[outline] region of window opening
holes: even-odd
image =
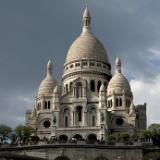
[[[94,80],[91,80],[91,85],[90,83],[91,87],[90,85],[91,91],[93,91],[94,93],[95,89],[95,84]]]

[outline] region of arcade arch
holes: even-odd
[[[67,141],[68,140],[68,136],[66,135],[60,135],[58,139],[62,141]]]
[[[93,134],[89,134],[87,137],[88,140],[91,141],[97,141],[97,135]]]

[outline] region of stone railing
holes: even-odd
[[[25,146],[38,145],[95,145],[112,146],[144,146],[146,148],[155,148],[155,147],[152,142],[112,142],[102,141],[104,142],[98,141],[88,141],[84,140],[70,141],[57,141],[53,140],[55,141],[40,141],[36,142],[20,143],[14,143],[12,144],[8,143],[2,144],[1,143],[0,148],[17,147]]]

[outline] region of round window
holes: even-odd
[[[45,128],[49,128],[51,124],[49,120],[45,120],[43,124],[43,125]]]
[[[116,119],[116,124],[118,125],[122,125],[124,122],[123,118],[120,118],[120,117]]]

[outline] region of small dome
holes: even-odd
[[[49,62],[47,64],[47,75],[45,79],[41,82],[38,92],[38,96],[43,95],[41,94],[46,95],[50,95],[52,94],[55,87],[57,83],[57,81],[53,78],[52,73],[52,63],[50,59]]]
[[[107,91],[105,86],[102,82],[101,88],[100,86],[99,92],[106,92]]]
[[[118,93],[129,92],[129,93],[131,92],[130,85],[127,79],[121,72],[121,62],[119,56],[116,60],[115,65],[116,63],[116,74],[113,76],[108,85],[107,92],[107,94],[109,94],[113,92]]]
[[[51,76],[47,76],[41,83],[38,91],[38,95],[43,95],[41,94],[48,95],[52,94],[55,87],[57,83],[57,81]]]
[[[61,95],[62,91],[62,86],[61,88],[60,84],[57,84],[54,89],[54,93],[57,93]]]
[[[116,93],[123,93],[123,91],[127,92],[131,92],[130,86],[128,81],[125,76],[124,77],[122,73],[117,73],[117,74],[113,76],[108,85],[107,93],[109,94],[114,91]]]

